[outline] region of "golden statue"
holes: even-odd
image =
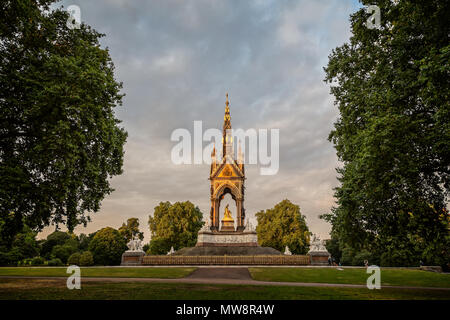
[[[229,204],[227,204],[225,210],[224,216],[222,220],[222,226],[221,231],[235,231],[234,226],[234,220],[231,214],[231,212],[229,209],[228,210]]]
[[[228,209],[229,205],[230,204],[227,204],[225,209],[224,218],[223,217],[222,221],[233,221],[234,223],[234,218],[233,220],[230,210]]]

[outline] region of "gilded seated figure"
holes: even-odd
[[[225,209],[224,216],[221,222],[222,222],[222,226],[221,231],[235,231],[234,226],[234,220],[228,207],[230,206],[227,204]]]

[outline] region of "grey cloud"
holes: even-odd
[[[342,44],[349,36],[349,14],[355,10],[354,0],[292,1],[180,1],[71,0],[61,2],[66,6],[74,3],[80,6],[82,20],[106,35],[101,44],[109,47],[116,69],[117,79],[124,82],[124,105],[116,111],[129,133],[123,175],[112,178],[112,185],[116,190],[104,200],[100,212],[92,215],[93,222],[86,228],[78,227],[77,232],[92,232],[106,225],[117,227],[130,216],[139,217],[148,241],[149,233],[146,223],[149,215],[160,201],[180,201],[189,200],[198,205],[206,216],[209,212],[209,167],[205,165],[173,165],[170,160],[170,152],[175,143],[170,141],[170,133],[177,128],[187,128],[192,132],[193,120],[203,120],[203,129],[222,127],[225,93],[229,92],[233,128],[280,128],[280,170],[276,176],[260,176],[257,166],[247,166],[246,212],[250,217],[259,210],[270,208],[285,197],[300,205],[312,231],[326,237],[330,228],[326,223],[318,219],[318,215],[327,212],[333,204],[333,187],[337,185],[335,168],[338,164],[332,145],[326,140],[337,115],[327,86],[322,80],[324,76],[322,69],[332,48]]]

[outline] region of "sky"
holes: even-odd
[[[361,6],[354,0],[300,0],[296,1],[254,0],[168,0],[163,1],[117,0],[69,0],[61,2],[65,8],[75,3],[81,9],[81,20],[107,36],[101,39],[102,46],[108,47],[116,69],[116,79],[123,82],[123,106],[116,108],[116,115],[129,135],[125,149],[123,174],[112,178],[111,185],[116,190],[103,200],[100,212],[90,214],[92,221],[86,226],[77,226],[75,233],[90,233],[107,226],[117,228],[130,217],[138,217],[147,242],[151,238],[147,221],[160,201],[190,201],[199,207],[205,218],[209,217],[209,164],[176,165],[171,160],[171,151],[175,144],[170,138],[174,129],[185,128],[192,132],[194,121],[202,121],[204,128],[222,128],[225,103],[225,93],[229,94],[232,128],[279,129],[280,154],[278,174],[261,176],[258,165],[247,165],[245,206],[247,215],[255,226],[254,213],[271,208],[283,199],[288,199],[299,206],[311,231],[324,239],[329,238],[330,224],[318,218],[320,214],[328,213],[334,204],[333,189],[338,185],[335,168],[339,166],[334,148],[327,138],[338,115],[337,109],[329,92],[329,85],[323,82],[325,75],[323,69],[333,48],[341,45],[350,38],[349,16]],[[56,227],[48,226],[38,237],[43,238]],[[229,202],[232,198],[227,197],[221,209]]]

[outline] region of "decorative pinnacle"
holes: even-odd
[[[226,103],[224,119],[224,129],[231,129],[231,125],[230,121],[231,119],[230,115],[229,102],[228,97],[228,93],[226,93]]]

